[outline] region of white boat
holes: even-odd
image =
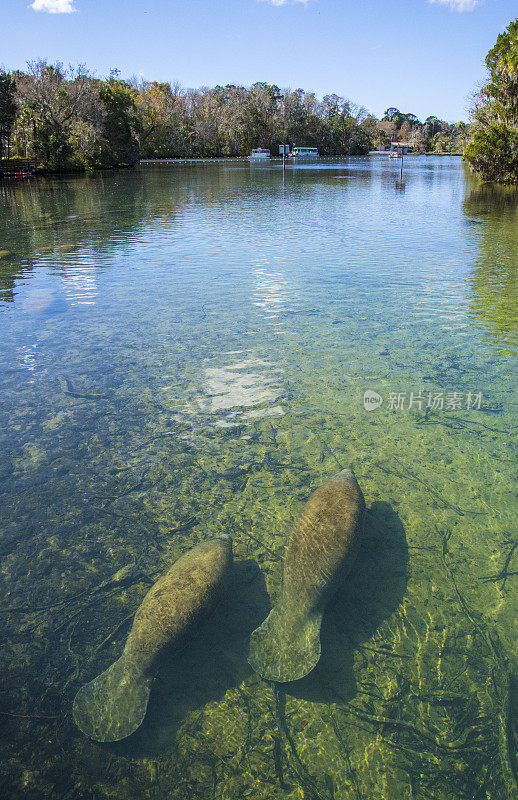
[[[248,158],[252,161],[256,161],[259,160],[263,161],[271,158],[270,149],[260,148],[255,148],[257,149],[252,149],[251,154]]]
[[[314,159],[319,157],[318,149],[315,147],[303,147],[297,146],[292,149],[289,157],[293,158],[302,159]]]

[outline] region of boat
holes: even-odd
[[[290,158],[303,159],[312,159],[319,158],[318,148],[314,147],[308,147],[294,146],[289,156]]]
[[[21,180],[29,178],[32,176],[32,173],[27,171],[4,171],[0,170],[0,180],[5,178],[6,179],[12,179]]]
[[[252,149],[251,154],[248,158],[252,161],[256,161],[260,160],[262,161],[270,159],[271,155],[269,149],[261,148]]]

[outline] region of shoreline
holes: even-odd
[[[194,157],[152,158],[140,159],[134,164],[100,167],[89,169],[78,167],[55,169],[40,167],[36,167],[26,164],[23,171],[19,168],[4,170],[0,169],[0,182],[20,181],[32,177],[43,177],[81,175],[91,175],[106,172],[113,172],[121,170],[134,170],[140,167],[173,164],[205,164],[228,163],[250,163],[250,158],[246,156],[219,156],[217,157]],[[353,158],[369,156],[388,157],[391,151],[371,151],[364,155],[340,155],[320,156],[317,160],[299,161],[298,164],[305,163],[317,164],[319,161],[334,160],[344,161]],[[431,156],[445,157],[449,156],[462,158],[462,153],[443,153],[427,152],[425,153],[407,153],[404,157]],[[282,163],[282,157],[275,156],[260,164],[264,166],[269,163]]]

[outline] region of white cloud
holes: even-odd
[[[283,6],[292,1],[290,0],[265,0],[270,4],[276,6]],[[307,4],[308,0],[291,0],[296,3],[301,3],[305,5]]]
[[[459,12],[470,11],[474,9],[479,3],[479,0],[429,0],[429,2],[434,3],[438,3],[444,5],[448,5],[452,9]]]
[[[31,8],[36,11],[42,11],[50,13],[61,14],[71,13],[76,10],[73,6],[73,0],[32,0]]]

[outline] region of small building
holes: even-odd
[[[408,153],[408,150],[411,145],[407,142],[391,142],[391,150],[396,152],[398,156],[405,155]]]

